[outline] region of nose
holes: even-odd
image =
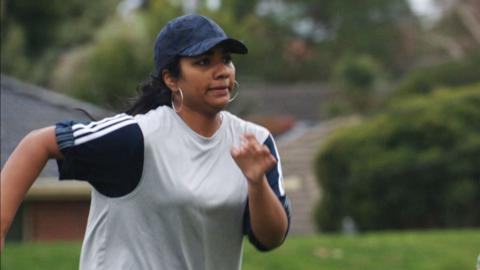
[[[219,80],[223,80],[229,78],[233,73],[233,69],[231,65],[232,64],[227,64],[222,61],[216,65],[214,73],[214,79]]]

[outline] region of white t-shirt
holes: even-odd
[[[198,270],[223,269],[241,269],[242,241],[245,234],[259,250],[267,250],[256,239],[250,226],[247,201],[247,181],[230,154],[231,147],[241,145],[240,135],[246,132],[253,133],[259,142],[266,144],[279,162],[267,175],[269,185],[282,203],[290,220],[289,204],[282,185],[282,177],[280,160],[272,137],[265,128],[243,120],[225,111],[221,112],[222,120],[220,128],[209,138],[201,136],[190,129],[170,107],[162,106],[143,115],[130,116],[122,114],[91,123],[63,122],[56,125],[57,142],[66,159],[59,161],[60,179],[73,179],[89,181],[93,187],[91,207],[81,256],[80,270],[111,270],[134,269],[151,270],[192,269]]]

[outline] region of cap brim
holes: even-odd
[[[199,43],[187,48],[180,52],[180,56],[194,56],[202,54],[206,52],[216,46],[221,44],[225,47],[226,52],[240,54],[248,54],[248,49],[242,42],[235,39],[229,38],[221,37],[219,38],[208,39]]]

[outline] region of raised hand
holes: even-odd
[[[259,144],[254,135],[249,133],[241,134],[243,143],[239,148],[232,147],[231,154],[236,163],[242,171],[251,185],[252,183],[253,185],[261,183],[265,176],[266,172],[268,172],[277,162],[275,158],[271,153],[267,146]]]

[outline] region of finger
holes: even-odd
[[[240,150],[237,148],[234,147],[230,149],[232,150],[230,151],[232,156],[235,157],[237,157],[239,154]]]
[[[255,145],[250,142],[249,142],[245,145],[246,153],[250,155],[254,155],[256,154],[256,150]]]
[[[248,136],[247,138],[248,133],[242,133],[240,136],[240,138],[243,144],[244,143],[248,140]]]
[[[265,160],[272,161],[276,162],[276,158],[268,151],[269,152],[265,152],[263,149],[262,154],[262,156]]]
[[[258,145],[257,147],[257,151],[258,155],[262,157],[264,159],[270,159],[272,155],[271,154],[269,148],[264,145]]]
[[[241,145],[240,147],[236,147],[232,148],[236,151],[233,152],[235,153],[235,157],[239,157],[238,158],[247,156],[249,154],[249,150],[247,146],[246,145]]]
[[[278,163],[277,162],[277,161],[276,157],[272,154],[268,148],[268,147],[265,146],[264,151],[263,149],[265,157],[265,158],[269,160],[269,162],[273,163],[274,164]]]
[[[269,149],[266,145],[262,145],[261,147],[261,151],[263,154],[267,154],[271,155],[271,153]]]
[[[276,164],[277,163],[277,159],[272,155],[270,153],[270,158],[273,164]]]
[[[241,144],[240,144],[242,148],[246,148],[250,141],[248,139],[245,135],[246,134],[241,134]]]
[[[247,132],[242,134],[246,139],[256,138],[254,137],[256,136],[252,133]]]
[[[256,138],[253,134],[247,134],[245,137],[246,143],[251,147],[257,151],[259,151],[261,147],[261,144],[259,144]]]
[[[246,155],[246,149],[242,146],[238,147],[232,147],[231,150],[232,155],[237,158],[241,157]]]
[[[251,133],[246,133],[242,134],[242,138],[241,136],[243,142],[257,142],[255,135]]]
[[[244,147],[246,146],[244,144],[239,150],[239,156],[244,156],[248,155],[248,148]]]
[[[255,146],[254,144],[251,140],[246,138],[246,139],[242,146],[245,151],[249,153],[253,153],[254,148],[255,150]]]
[[[251,140],[250,145],[255,154],[262,154],[262,146],[257,143],[258,142],[252,142]]]

